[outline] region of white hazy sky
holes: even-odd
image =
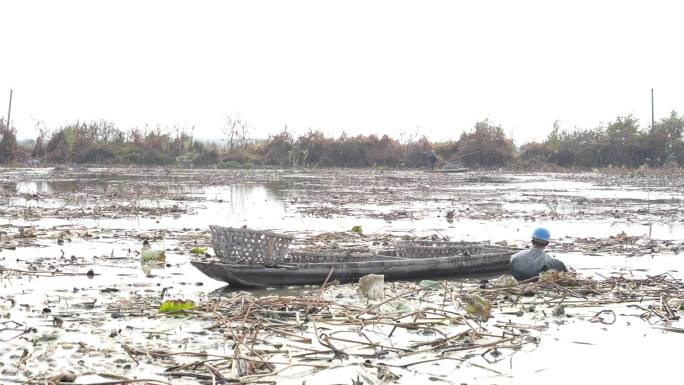
[[[52,128],[73,120],[111,120],[121,128],[152,126],[193,126],[198,137],[220,137],[226,114],[238,112],[253,125],[254,136],[264,137],[287,126],[294,134],[317,128],[328,134],[388,133],[397,136],[403,131],[423,133],[436,140],[457,138],[464,129],[470,129],[475,121],[487,118],[501,124],[518,142],[544,138],[557,118],[564,128],[592,127],[615,118],[619,114],[634,113],[645,127],[650,123],[650,87],[656,89],[656,118],[665,116],[672,108],[684,113],[683,27],[684,1],[397,1],[139,1],[0,1],[0,116],[6,116],[9,88],[14,89],[12,120],[22,138],[34,137],[37,120]]]

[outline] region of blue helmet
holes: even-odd
[[[550,231],[545,228],[540,228],[542,227],[535,229],[532,235],[532,238],[538,240],[546,242],[549,242],[551,238]]]

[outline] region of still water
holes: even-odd
[[[92,302],[99,306],[142,295],[157,296],[165,288],[165,297],[203,299],[224,285],[205,277],[189,264],[189,245],[206,244],[209,224],[272,230],[292,234],[300,240],[325,232],[346,232],[360,224],[364,233],[421,236],[437,234],[455,240],[505,242],[524,246],[535,226],[548,226],[556,243],[572,243],[578,238],[606,238],[619,234],[683,243],[684,239],[683,197],[681,183],[668,186],[652,183],[608,186],[592,176],[549,174],[500,174],[496,178],[444,176],[444,181],[423,173],[390,172],[380,175],[356,171],[293,172],[284,170],[224,173],[213,171],[179,171],[166,175],[157,171],[98,170],[82,175],[55,175],[43,170],[0,173],[0,225],[5,243],[15,245],[0,251],[0,264],[6,268],[43,270],[54,264],[60,271],[83,274],[92,269],[96,275],[90,278],[84,275],[45,277],[7,276],[1,280],[3,311],[15,321],[37,327],[42,334],[51,332],[50,318],[41,312],[47,306],[75,319],[80,307]],[[682,337],[656,330],[632,315],[619,315],[616,324],[608,327],[575,320],[550,325],[536,350],[519,354],[497,369],[507,375],[490,375],[475,368],[457,369],[448,365],[437,365],[426,370],[453,376],[454,383],[505,383],[528,384],[586,382],[633,383],[650,379],[650,371],[675,369],[675,355],[667,353],[683,342]],[[657,252],[639,256],[610,252],[553,253],[583,274],[658,274],[666,272],[683,279],[684,261],[679,255]],[[74,327],[56,337],[59,344],[111,345],[105,335],[112,330],[176,330],[180,327],[191,330],[198,326],[178,320],[118,320],[98,312],[91,321],[87,334]],[[166,266],[144,266],[138,261],[142,238],[153,238],[153,248],[166,249]],[[24,345],[6,332],[0,332],[5,347],[0,348],[0,361],[11,362]],[[52,350],[56,367],[71,368],[82,366],[69,348]],[[18,226],[34,226],[39,237],[24,245],[13,244]],[[318,377],[324,383],[339,383],[334,379],[354,377],[355,368],[340,368]],[[427,382],[425,367],[413,377],[405,374],[400,383]],[[15,312],[6,305],[9,298],[31,310]],[[67,242],[57,243],[59,233],[70,230]],[[153,369],[141,367],[130,369],[140,376]],[[448,211],[456,212],[453,221],[445,220]],[[285,383],[302,383],[295,378],[284,379]],[[97,357],[88,368],[100,365]],[[103,294],[102,289],[119,290]]]

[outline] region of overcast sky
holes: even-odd
[[[564,128],[595,126],[620,114],[634,113],[645,127],[650,124],[650,88],[656,91],[656,118],[665,116],[672,108],[684,113],[683,3],[675,1],[368,1],[129,1],[1,1],[0,8],[0,116],[6,116],[9,88],[14,89],[12,120],[22,138],[34,137],[36,122],[43,121],[51,128],[75,120],[111,120],[121,128],[150,125],[194,127],[197,137],[220,137],[226,116],[238,112],[254,127],[254,136],[263,137],[282,129],[285,123],[294,134],[315,128],[329,134],[387,133],[418,132],[437,140],[456,138],[477,121],[487,118],[502,125],[518,142],[544,138],[557,118]]]

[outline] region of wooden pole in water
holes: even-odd
[[[10,123],[11,111],[12,99],[13,91],[12,89],[10,90],[9,103],[7,119],[7,126],[6,124],[8,131],[10,128]]]
[[[651,132],[654,132],[655,130],[654,110],[654,90],[652,87],[651,91],[651,95],[652,113],[652,121]]]

